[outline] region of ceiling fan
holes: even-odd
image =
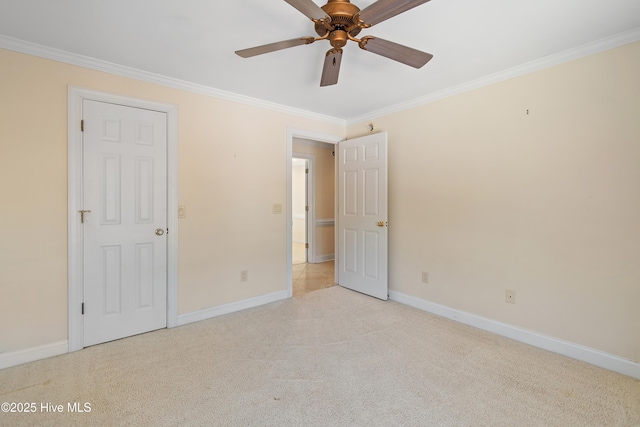
[[[361,49],[377,54],[419,69],[431,59],[433,55],[402,45],[376,37],[368,36],[356,38],[362,29],[370,27],[424,3],[430,0],[379,0],[362,10],[348,0],[330,0],[322,7],[317,6],[312,0],[284,0],[312,20],[315,25],[315,30],[319,37],[302,37],[236,51],[237,55],[246,58],[304,44],[310,44],[319,40],[329,40],[332,48],[326,53],[320,86],[327,86],[337,84],[343,49],[349,40],[357,43]]]

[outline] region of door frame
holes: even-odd
[[[314,263],[315,261],[315,189],[314,174],[315,168],[315,156],[309,154],[297,153],[293,153],[291,158],[306,160],[308,172],[306,175],[305,187],[306,205],[309,206],[309,210],[305,214],[305,234],[306,242],[309,246],[307,252],[307,262]]]
[[[167,328],[177,327],[178,311],[178,181],[178,105],[161,103],[101,92],[69,85],[68,90],[68,352],[84,349],[84,327],[81,306],[83,299],[83,235],[78,218],[78,211],[82,205],[82,133],[80,125],[83,113],[82,106],[84,100],[91,100],[162,112],[167,114],[167,299]]]
[[[286,137],[286,203],[285,207],[286,219],[286,272],[287,294],[289,298],[293,296],[292,265],[292,227],[289,225],[292,224],[292,169],[293,147],[293,139],[298,138],[329,143],[335,145],[346,138],[343,135],[327,134],[287,126]],[[336,260],[336,267],[338,255],[336,242],[334,243],[334,256]],[[336,199],[334,210],[334,218],[337,213],[337,193],[334,192]]]

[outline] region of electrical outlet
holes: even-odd
[[[429,283],[428,278],[429,280],[429,273],[424,271],[422,273],[422,283]]]
[[[242,270],[240,273],[240,281],[243,282],[247,282],[248,280],[248,270]]]
[[[282,212],[282,205],[280,204],[273,204],[272,209],[272,213],[275,214],[281,214]]]
[[[515,304],[515,291],[507,289],[505,293],[505,301],[508,303]]]

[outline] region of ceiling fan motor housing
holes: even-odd
[[[330,43],[333,48],[339,49],[345,46],[347,42],[348,39],[347,32],[343,30],[333,30],[330,35],[329,38]]]
[[[338,48],[344,46],[348,38],[345,29],[350,28],[349,34],[354,37],[361,31],[360,27],[354,25],[353,17],[361,10],[356,6],[351,4],[349,0],[328,0],[328,3],[321,7],[331,19],[331,25],[335,28],[329,38],[333,47]],[[318,22],[315,26],[315,30],[320,37],[325,36],[329,30],[322,24]],[[343,33],[334,35],[337,31]],[[336,39],[336,44],[332,41]],[[344,44],[342,42],[344,38]]]

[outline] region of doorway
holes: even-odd
[[[292,146],[291,180],[292,254],[292,295],[294,296],[335,285],[335,163],[335,145],[320,141],[301,138],[294,138]]]
[[[103,224],[107,220],[118,220],[115,209],[90,208],[85,205],[85,180],[84,171],[85,155],[83,147],[85,125],[82,121],[85,115],[85,109],[88,104],[119,106],[128,111],[145,111],[158,113],[163,119],[161,126],[166,131],[165,165],[161,167],[166,173],[163,207],[159,207],[166,216],[163,220],[163,227],[152,224],[151,239],[163,241],[162,246],[167,251],[160,256],[165,259],[161,267],[164,272],[163,284],[164,306],[159,327],[177,327],[177,239],[178,235],[177,218],[177,110],[176,106],[97,92],[75,87],[69,87],[68,97],[68,154],[68,260],[69,282],[68,303],[69,351],[76,351],[94,343],[85,337],[85,306],[86,296],[85,280],[86,233],[84,219]],[[151,245],[136,244],[138,251],[131,258],[139,261],[138,266],[146,265],[150,268],[141,269],[136,277],[144,279],[159,274],[151,268]],[[115,173],[120,169],[116,167],[118,156],[113,156],[112,160],[100,163],[108,166],[106,177],[113,176],[110,186],[101,186],[109,192],[98,191],[106,201],[118,192],[110,191],[119,188]],[[133,136],[143,146],[150,135],[147,120],[135,120],[139,125]],[[133,167],[140,172],[139,177],[150,177],[152,161],[143,161],[147,157],[136,155],[137,161]],[[140,306],[150,305],[151,294],[157,291],[147,287],[148,292],[138,293]],[[112,139],[116,138],[120,118],[102,126],[102,131],[113,132]],[[133,211],[141,214],[140,218],[136,217],[139,223],[149,222],[144,217],[150,204],[139,203],[139,209]],[[139,189],[152,188],[151,181],[140,179],[134,188]],[[111,262],[111,272],[116,272],[119,256],[107,257]],[[110,300],[110,304],[120,298],[114,294]],[[99,113],[100,117],[110,117],[114,114]],[[152,282],[138,279],[139,284]],[[141,197],[139,202],[152,200]],[[141,191],[139,196],[144,196],[145,192]],[[111,244],[112,250],[117,245]],[[157,322],[150,329],[156,328]]]

